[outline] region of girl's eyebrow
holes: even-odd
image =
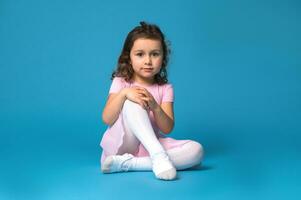
[[[136,52],[141,52],[142,51],[143,52],[145,50],[141,50],[140,49],[133,51]],[[154,49],[149,52],[158,51],[162,51],[159,49]]]

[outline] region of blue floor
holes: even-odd
[[[6,143],[1,146],[0,200],[38,199],[52,200],[65,199],[123,199],[139,198],[148,199],[161,198],[182,199],[300,199],[301,164],[298,146],[285,144],[279,149],[275,141],[265,148],[258,143],[251,151],[246,145],[245,147],[232,145],[232,148],[221,143],[214,144],[204,137],[203,145],[207,149],[203,165],[186,171],[179,171],[177,181],[161,181],[156,179],[152,172],[134,172],[110,174],[101,174],[98,161],[100,153],[97,143],[101,136],[91,130],[97,127],[91,124],[81,127],[80,125],[60,126],[58,122],[51,125],[44,121],[33,121],[28,120],[14,128],[12,121],[6,121],[6,130],[11,133]],[[89,134],[89,138],[85,139],[84,134]],[[60,138],[59,130],[63,133]],[[38,125],[32,126],[37,122]]]

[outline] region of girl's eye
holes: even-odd
[[[157,57],[158,55],[159,57],[159,53],[153,53],[153,56]]]
[[[140,57],[144,54],[141,53],[137,53],[136,55]]]

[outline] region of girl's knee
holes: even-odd
[[[139,113],[145,115],[147,115],[147,111],[139,104],[135,102],[131,101],[127,99],[128,100],[125,100],[123,107],[122,112],[129,116],[133,116],[134,113]],[[136,117],[136,114],[135,115]]]
[[[124,107],[128,108],[129,110],[138,109],[143,109],[139,104],[130,100],[126,99],[123,106]]]
[[[127,99],[124,101],[124,106],[134,106],[138,104]]]
[[[196,162],[201,162],[203,158],[204,154],[204,150],[203,146],[199,143],[195,141],[191,140],[189,143],[190,154],[193,160],[196,160]]]

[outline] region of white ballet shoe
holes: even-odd
[[[165,180],[174,180],[176,177],[177,173],[175,168],[166,153],[161,153],[152,157],[153,171],[155,175],[158,179]]]
[[[128,171],[131,165],[131,160],[134,156],[131,154],[125,153],[127,154],[119,155],[112,155],[107,157],[101,165],[101,169],[103,173],[112,173],[117,172]]]

